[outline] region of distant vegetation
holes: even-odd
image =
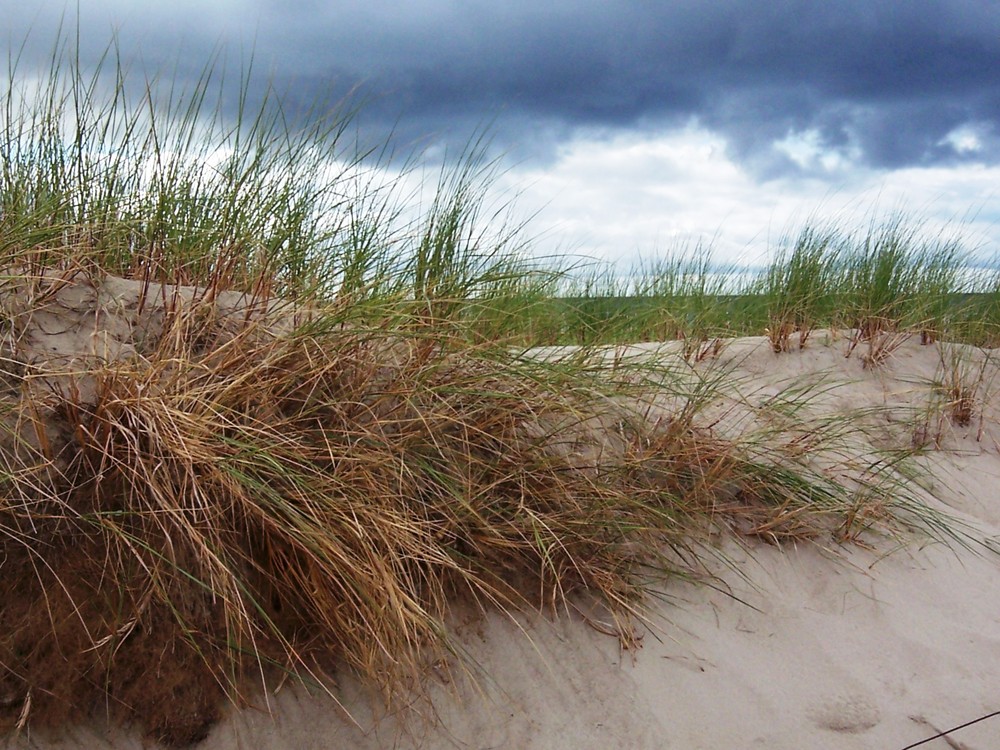
[[[619,276],[611,266],[580,277],[571,275],[561,294],[548,294],[548,309],[539,309],[532,334],[541,337],[541,320],[548,320],[550,342],[565,342],[576,336],[579,343],[616,343],[645,340],[686,339],[704,342],[720,336],[768,335],[776,353],[807,344],[811,333],[822,328],[853,330],[858,339],[867,341],[886,333],[917,332],[928,343],[942,338],[992,347],[1000,344],[1000,268],[975,266],[958,239],[922,234],[919,221],[895,214],[858,232],[839,226],[808,225],[794,238],[774,249],[769,266],[755,272],[713,265],[710,249],[663,260]]]

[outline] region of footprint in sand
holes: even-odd
[[[863,695],[855,694],[837,696],[817,703],[807,709],[807,717],[818,727],[833,731],[849,733],[860,733],[868,730],[878,724],[881,718],[879,709],[874,701]]]

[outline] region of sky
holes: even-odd
[[[532,216],[536,253],[569,252],[627,263],[702,242],[712,244],[720,262],[753,263],[808,219],[860,225],[868,215],[905,211],[934,229],[946,224],[966,234],[969,248],[985,259],[1000,251],[1000,0],[767,0],[555,0],[463,0],[351,1],[199,0],[79,0],[78,4],[0,0],[8,47],[22,50],[22,65],[45,65],[58,24],[79,32],[81,62],[92,64],[115,35],[123,56],[150,70],[193,81],[215,54],[238,68],[248,57],[290,104],[302,107],[351,95],[365,102],[356,123],[371,140],[390,138],[401,150],[420,149],[429,162],[459,153],[474,135],[488,127],[491,153],[502,154],[503,171],[496,188],[515,197],[519,212]]]

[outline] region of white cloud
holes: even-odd
[[[836,221],[844,230],[863,230],[867,217],[901,211],[924,220],[929,233],[948,226],[968,237],[968,247],[990,256],[1000,245],[1000,207],[996,207],[996,187],[1000,182],[1000,167],[968,166],[878,171],[852,166],[850,155],[823,152],[817,137],[806,134],[784,143],[791,157],[822,170],[760,183],[727,156],[723,138],[693,124],[680,131],[620,135],[582,134],[564,145],[553,162],[543,167],[513,169],[505,178],[505,186],[523,190],[520,203],[525,211],[542,209],[534,227],[548,231],[536,248],[540,255],[565,248],[586,256],[624,262],[674,250],[688,241],[711,241],[719,262],[747,264],[759,262],[782,236],[811,218]]]
[[[855,167],[861,155],[857,146],[844,149],[832,149],[823,144],[821,135],[818,130],[810,129],[802,132],[791,132],[783,139],[774,143],[774,148],[788,156],[796,165],[805,170],[820,170],[827,173],[843,172]]]
[[[958,153],[964,155],[981,151],[983,147],[981,136],[978,128],[972,125],[967,124],[959,127],[953,130],[940,141],[938,145],[949,145]]]

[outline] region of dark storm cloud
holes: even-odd
[[[465,138],[474,127],[497,116],[496,134],[502,144],[537,155],[574,128],[659,127],[696,120],[726,135],[734,155],[764,174],[793,168],[791,161],[772,146],[790,134],[815,131],[824,147],[860,154],[861,160],[878,167],[1000,160],[1000,3],[988,0],[859,0],[800,2],[789,0],[710,2],[695,0],[446,2],[442,0],[343,2],[215,2],[210,13],[196,0],[167,4],[87,2],[80,10],[81,33],[91,55],[114,24],[126,53],[139,51],[146,63],[195,70],[221,42],[229,50],[255,48],[256,59],[295,102],[340,95],[359,86],[371,97],[365,120],[411,138],[430,131]],[[62,9],[4,0],[12,34],[30,23],[38,31],[49,27]],[[979,135],[981,149],[959,149],[945,138],[962,125]]]

